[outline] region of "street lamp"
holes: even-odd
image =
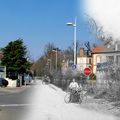
[[[48,63],[49,69],[49,73],[51,73],[51,59],[48,59]]]
[[[77,56],[76,50],[77,52],[76,45],[76,16],[75,19],[74,23],[71,22],[65,23],[69,26],[73,26],[74,28],[74,65],[78,64],[77,63],[76,54]]]
[[[56,66],[55,64],[56,68],[56,73],[57,71],[57,56],[58,48],[54,48],[56,49],[51,50],[56,53]]]
[[[58,51],[62,51],[58,48],[54,48],[52,51],[56,53],[56,66],[55,64],[56,68],[56,72],[57,72],[58,60]]]

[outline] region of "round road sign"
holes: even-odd
[[[84,74],[87,76],[89,76],[92,72],[91,68],[85,68],[84,70]]]
[[[72,67],[73,70],[77,69],[76,68],[76,64],[73,64]]]

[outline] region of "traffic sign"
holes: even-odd
[[[89,76],[92,72],[91,68],[85,68],[84,70],[84,74],[87,76]]]
[[[76,64],[73,64],[72,67],[73,70],[77,69],[76,68]]]

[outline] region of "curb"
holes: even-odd
[[[50,87],[56,91],[58,90],[58,89],[55,85],[51,84],[49,84]]]
[[[24,86],[20,87],[13,87],[15,88],[8,87],[4,88],[0,88],[0,94],[10,93],[14,93],[21,92],[30,87],[31,86]]]

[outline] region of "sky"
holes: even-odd
[[[30,55],[31,59],[35,60],[39,59],[41,55],[43,55],[46,44],[51,43],[52,43],[57,47],[62,50],[67,49],[68,46],[72,45],[74,36],[73,35],[73,28],[69,26],[66,25],[67,22],[73,22],[74,24],[75,15],[77,18],[77,41],[79,41],[81,46],[82,46],[85,41],[95,42],[94,41],[94,36],[92,36],[89,32],[84,16],[85,12],[84,6],[85,6],[84,0],[0,0],[0,46],[1,48],[6,46],[10,41],[13,41],[19,38],[23,39],[25,45],[26,45]]]
[[[114,41],[119,40],[120,40],[120,0],[85,0],[84,7],[86,12],[91,16],[92,16],[97,23],[98,25],[103,27],[104,32],[112,35],[114,39]]]

